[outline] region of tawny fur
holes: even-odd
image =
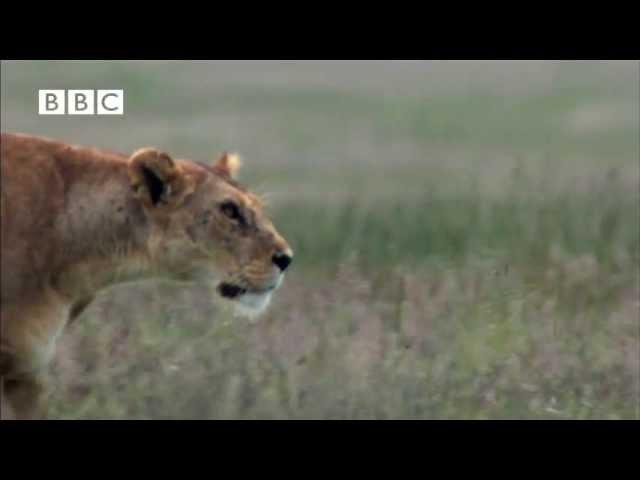
[[[65,143],[35,136],[3,133],[1,137],[1,274],[0,361],[2,418],[42,418],[46,416],[45,387],[42,374],[53,356],[57,339],[68,322],[79,316],[101,289],[126,280],[162,276],[207,280],[214,287],[216,281],[230,279],[252,292],[280,285],[282,275],[271,262],[274,252],[292,253],[287,243],[264,213],[259,199],[232,180],[239,165],[238,157],[225,155],[214,165],[210,166],[187,160],[174,160],[167,154],[152,148],[139,149],[130,156]],[[229,198],[240,205],[249,220],[242,228],[219,213],[218,205]],[[149,173],[163,185],[162,197],[154,198],[149,181]]]

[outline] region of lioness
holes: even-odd
[[[154,148],[141,148],[129,156],[28,135],[2,133],[1,138],[1,276],[0,370],[3,418],[44,418],[46,414],[43,373],[52,356],[57,338],[66,324],[80,314],[100,289],[127,280],[160,276],[207,282],[215,287],[218,295],[250,314],[266,308],[272,294],[280,285],[294,253],[265,214],[260,200],[234,180],[240,162],[235,155],[224,154],[213,166],[173,157]]]

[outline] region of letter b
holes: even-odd
[[[39,90],[38,114],[43,115],[65,115],[65,90]]]
[[[68,90],[68,113],[71,115],[92,115],[95,113],[94,108],[94,90]]]

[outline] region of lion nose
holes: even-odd
[[[292,260],[292,256],[287,253],[283,252],[276,252],[272,257],[273,263],[279,267],[282,272],[284,272],[290,264]]]

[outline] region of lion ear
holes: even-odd
[[[240,158],[237,154],[225,152],[214,164],[214,168],[219,171],[223,174],[228,176],[232,178],[235,178],[241,166],[241,162]]]
[[[162,203],[167,204],[176,203],[185,191],[186,181],[185,175],[172,158],[166,153],[153,148],[143,148],[134,152],[129,160],[129,175],[132,189],[148,208]]]

